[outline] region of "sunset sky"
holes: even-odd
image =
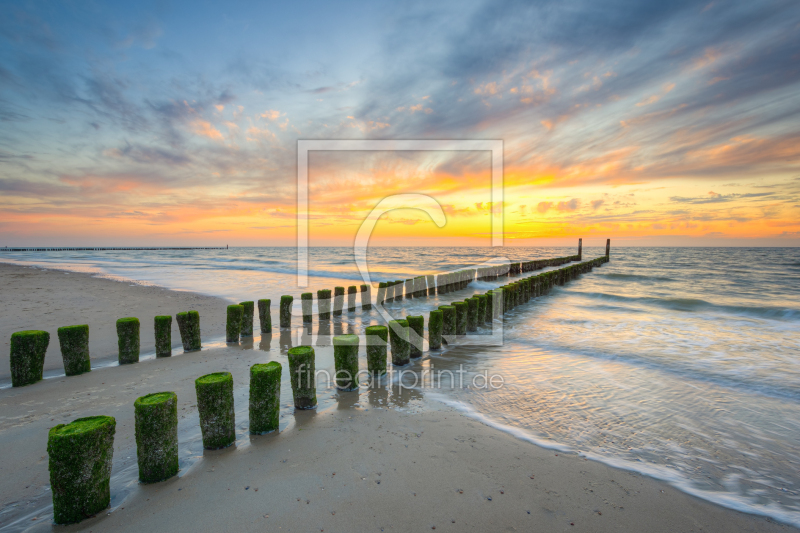
[[[800,4],[796,1],[692,1],[383,2],[13,2],[3,0],[0,36],[0,245],[291,245],[295,238],[297,139],[498,139],[504,143],[506,245],[572,244],[579,236],[594,245],[609,237],[621,245],[800,245]],[[440,229],[422,212],[404,208],[383,216],[373,236],[372,244],[489,245],[492,161],[488,152],[312,152],[309,162],[312,245],[349,245],[365,216],[386,194],[427,193],[443,206],[448,223]]]

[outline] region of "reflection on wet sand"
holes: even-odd
[[[330,321],[320,321],[318,327],[318,331],[316,345],[319,346],[330,346],[332,342],[330,335],[331,335],[331,325]]]
[[[358,389],[353,391],[338,391],[337,396],[337,409],[341,410],[345,409],[349,409],[356,406],[359,402],[360,398]]]
[[[272,333],[271,332],[267,333],[262,333],[261,338],[259,344],[259,349],[263,351],[270,351],[271,347],[272,337]]]
[[[239,344],[242,350],[250,350],[254,349],[254,338],[251,336],[247,337],[242,337]]]
[[[280,332],[279,343],[281,353],[284,354],[288,352],[293,346],[292,340],[293,332],[292,330],[283,330],[283,328]]]
[[[306,324],[301,328],[300,345],[303,346],[311,346],[313,341],[313,332],[311,324]]]

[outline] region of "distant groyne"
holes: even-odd
[[[144,251],[167,250],[220,250],[227,249],[227,247],[0,247],[0,252],[36,252],[59,251]]]

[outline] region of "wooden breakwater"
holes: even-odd
[[[428,326],[429,350],[436,351],[484,325],[489,326],[509,311],[610,261],[610,239],[604,256],[570,265],[561,266],[581,259],[581,248],[578,255],[456,271],[438,276],[422,276],[390,282],[394,299],[413,298],[463,289],[473,280],[495,280],[502,276],[516,276],[505,285],[431,311]],[[63,524],[78,522],[109,507],[109,489],[116,424],[115,418],[103,415],[80,418],[67,425],[59,424],[49,430],[47,446],[55,523]],[[134,404],[139,479],[146,483],[157,483],[173,477],[179,471],[177,397],[174,392],[158,392],[139,397]],[[204,449],[218,449],[232,445],[236,439],[234,384],[231,373],[217,372],[196,378],[195,383],[200,426]],[[402,320],[391,320],[387,326],[372,326],[366,330],[368,373],[374,380],[385,374],[389,345],[394,366],[403,366],[423,356],[424,316],[409,316]],[[255,435],[279,429],[282,364],[274,361],[250,367],[249,432]],[[42,379],[44,359],[50,339],[49,332],[31,330],[14,333],[11,339],[11,370],[13,387],[31,385]],[[313,409],[317,404],[314,347],[303,345],[288,349],[289,374],[295,409]],[[337,388],[344,392],[359,388],[359,336],[339,335],[333,338]],[[58,334],[61,350],[69,376],[91,371],[88,349],[89,326],[83,325],[59,328]],[[131,317],[117,320],[120,364],[139,362],[139,319]],[[241,336],[252,336],[254,301],[228,306],[227,340],[237,343]],[[194,310],[177,316],[185,352],[200,349],[199,314]],[[156,316],[155,321],[157,357],[171,357],[171,316]],[[258,300],[262,334],[272,336],[270,300]],[[280,309],[280,328],[290,328],[292,296],[283,296]],[[356,311],[356,286],[348,287],[348,313]],[[371,299],[363,297],[362,310],[371,311]],[[553,266],[561,268],[528,275],[523,274]],[[343,299],[344,289],[338,286],[335,292]],[[319,291],[329,301],[330,290]],[[341,316],[343,300],[335,308]],[[361,292],[369,291],[368,285],[361,285]]]
[[[220,250],[229,249],[227,247],[4,247],[0,248],[0,252],[39,252],[62,251],[146,251],[169,250]]]

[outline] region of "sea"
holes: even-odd
[[[426,352],[409,367],[417,376],[394,377],[405,389],[390,388],[384,395],[365,388],[352,404],[366,408],[405,408],[440,402],[523,440],[664,480],[682,491],[736,510],[768,516],[800,527],[800,248],[686,248],[614,247],[607,263],[508,312],[500,324],[501,340],[497,341],[498,324],[483,326],[464,343]],[[452,271],[506,261],[523,261],[575,255],[576,247],[503,248],[375,247],[360,251],[347,248],[310,248],[308,254],[307,285],[299,288],[297,254],[294,248],[239,248],[212,250],[14,252],[0,254],[0,261],[85,272],[98,276],[221,297],[233,302],[271,298],[275,325],[280,295],[293,295],[295,330],[266,345],[280,355],[288,345],[317,341],[317,321],[306,331],[300,321],[300,293],[338,286],[361,285],[366,271],[371,283]],[[474,281],[465,290],[387,304],[385,311],[394,318],[427,313],[437,307],[511,282],[515,277],[489,281]],[[334,330],[362,333],[366,325],[384,323],[385,314],[359,309],[354,313],[345,312]],[[462,372],[464,379],[417,380],[424,370]],[[605,255],[605,248],[583,248],[583,260]],[[500,386],[487,386],[478,376],[499,376]],[[367,268],[360,272],[356,258],[365,256]],[[256,338],[251,349],[264,349],[264,342]]]

